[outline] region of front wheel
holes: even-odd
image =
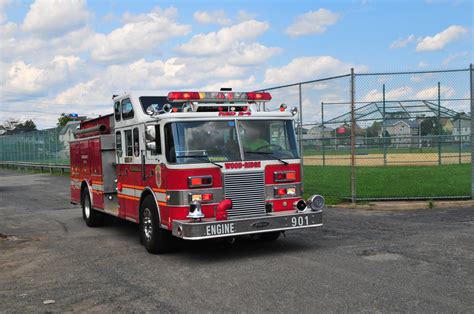
[[[172,234],[167,230],[161,228],[160,223],[157,206],[156,206],[154,198],[151,196],[147,196],[141,206],[140,229],[140,239],[149,253],[156,254],[168,253],[172,248]]]

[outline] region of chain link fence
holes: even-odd
[[[47,165],[69,165],[69,146],[68,141],[72,140],[72,130],[68,127],[62,128],[55,128],[36,131],[12,135],[0,136],[0,161],[7,162],[37,163]]]
[[[438,71],[402,72],[394,73],[354,73],[264,89],[272,93],[272,101],[265,104],[265,111],[278,110],[283,102],[289,109],[295,105],[299,110],[295,117],[296,129],[303,158],[306,192],[325,195],[330,204],[346,200],[352,201],[406,199],[471,198],[474,174],[471,164],[471,146],[473,95],[473,68]],[[72,127],[66,127],[0,137],[0,161],[66,165],[70,162],[68,141],[72,139]]]
[[[304,162],[305,179],[305,189],[327,195],[330,201],[349,200],[353,201],[410,199],[471,198],[471,142],[472,68],[437,71],[401,72],[393,73],[352,73],[341,76],[264,89],[271,92],[274,100],[270,110],[276,110],[278,103],[295,104],[300,108],[300,114],[296,119],[297,129]]]

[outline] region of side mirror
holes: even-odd
[[[118,157],[122,157],[123,153],[124,152],[120,149],[117,150],[117,155]]]
[[[156,152],[157,147],[156,146],[156,142],[147,142],[146,145],[146,149],[149,151]]]
[[[298,112],[298,111],[297,107],[292,107],[290,113],[291,111],[291,113],[294,117]]]
[[[149,141],[155,141],[156,137],[156,129],[154,125],[149,125],[147,126],[146,127],[146,132],[145,130],[146,135],[146,139]]]

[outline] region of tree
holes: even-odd
[[[386,130],[383,133],[383,143],[388,146],[392,144],[391,137],[390,133]]]
[[[21,122],[19,120],[15,119],[8,119],[1,125],[0,129],[5,130],[4,135],[9,135],[27,132],[33,131],[37,130],[36,125],[31,119]]]
[[[74,119],[69,115],[64,114],[66,113],[62,113],[60,117],[58,118],[57,127],[64,127],[69,121],[73,121]]]
[[[421,136],[432,135],[442,135],[443,131],[442,127],[437,117],[428,117],[421,122],[420,126],[420,130]]]

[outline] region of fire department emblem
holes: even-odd
[[[155,177],[156,183],[158,188],[160,188],[162,183],[161,168],[161,166],[160,165],[156,165],[155,170]]]

